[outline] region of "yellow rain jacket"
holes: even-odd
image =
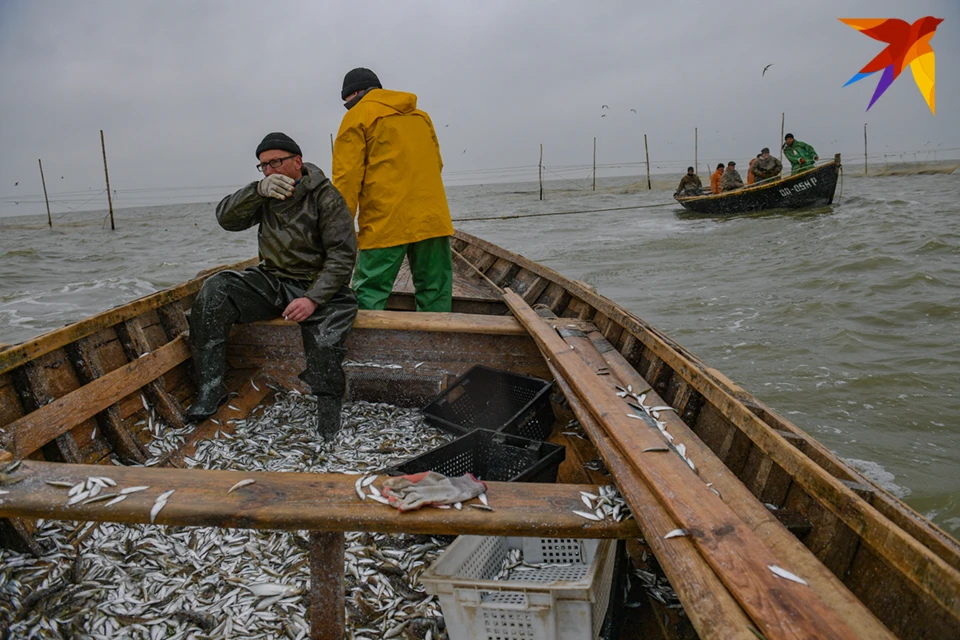
[[[356,216],[359,207],[359,250],[385,248],[453,234],[453,227],[441,177],[442,163],[438,141],[430,116],[416,108],[416,94],[375,88],[365,95],[343,118],[335,143],[333,159],[333,183],[343,197],[351,214]]]

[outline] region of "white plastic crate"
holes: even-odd
[[[593,540],[467,536],[459,536],[420,578],[428,593],[438,596],[450,640],[596,640],[600,633],[609,601],[615,561],[616,542],[611,540]],[[524,561],[533,564],[547,563],[570,564],[570,567],[554,567],[512,575],[510,580],[494,580],[510,550],[522,548]]]

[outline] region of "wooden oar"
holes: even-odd
[[[823,603],[810,587],[779,576],[775,571],[790,568],[789,558],[777,558],[763,543],[694,473],[679,456],[652,452],[663,447],[663,441],[642,420],[628,418],[626,404],[599,381],[596,374],[529,306],[521,297],[507,289],[503,299],[516,317],[528,330],[542,351],[606,431],[610,438],[634,469],[636,482],[643,482],[684,531],[694,542],[705,560],[767,638],[821,638],[852,639],[858,637],[837,614]],[[636,517],[643,517],[639,505],[632,505]]]

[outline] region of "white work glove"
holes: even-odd
[[[273,174],[261,180],[258,184],[257,191],[260,196],[274,198],[280,200],[284,200],[293,193],[295,184],[294,180],[282,174]]]
[[[486,491],[486,485],[471,474],[450,478],[432,471],[390,478],[382,484],[382,492],[388,499],[391,505],[402,511],[414,510],[426,505],[452,504],[465,501],[478,496]]]

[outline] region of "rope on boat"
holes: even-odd
[[[621,211],[670,206],[676,206],[677,202],[670,202],[650,205],[640,205],[621,207],[573,211],[551,212],[494,216],[462,218],[454,218],[452,222],[480,221],[487,220],[502,220],[523,218],[568,215],[617,211]]]

